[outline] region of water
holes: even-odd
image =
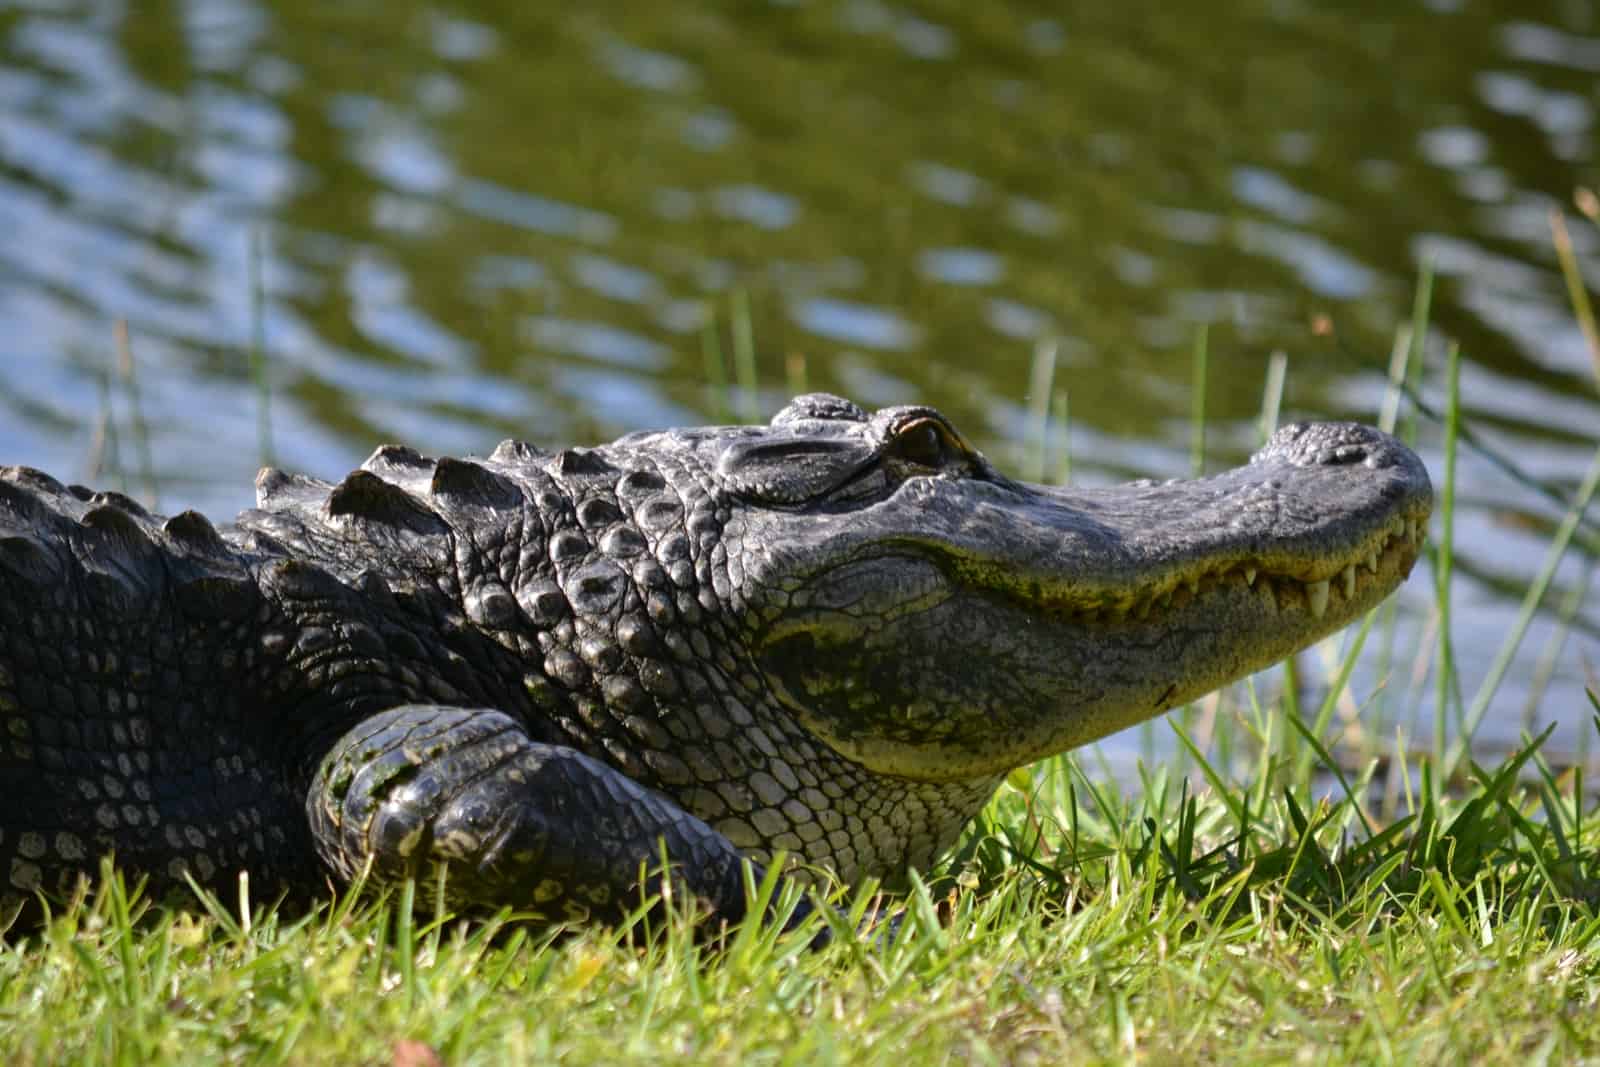
[[[521,5],[492,3],[0,0],[0,457],[224,515],[246,505],[264,451],[249,351],[260,334],[270,389],[270,451],[279,464],[335,478],[382,441],[403,440],[435,453],[481,451],[512,434],[549,445],[722,417],[728,401],[709,390],[701,334],[713,313],[731,366],[734,294],[748,302],[760,387],[731,408],[770,414],[798,379],[872,404],[934,402],[1008,469],[1027,463],[1030,357],[1040,339],[1056,343],[1055,386],[1069,393],[1073,477],[1089,482],[1189,472],[1190,349],[1200,325],[1209,327],[1208,465],[1235,463],[1253,448],[1268,359],[1287,355],[1286,416],[1373,418],[1384,397],[1383,365],[1425,259],[1439,274],[1423,393],[1440,405],[1444,341],[1462,344],[1465,411],[1485,444],[1570,492],[1595,445],[1599,406],[1589,356],[1567,304],[1547,220],[1593,175],[1600,20],[1588,3],[1527,0],[1180,5],[879,3]],[[1462,456],[1456,639],[1468,698],[1511,623],[1556,514],[1542,498],[1470,450]],[[1538,719],[1560,719],[1556,747],[1572,750],[1587,720],[1584,673],[1600,653],[1600,608],[1586,606],[1559,659]],[[1534,629],[1480,739],[1490,749],[1515,742],[1534,665],[1551,631],[1548,616]],[[1595,227],[1568,211],[1580,261],[1598,284]],[[1401,597],[1416,632],[1431,598],[1424,566]],[[1400,670],[1384,699],[1429,713]],[[118,372],[117,321],[128,323],[134,387]],[[1437,474],[1440,427],[1423,417],[1419,441]],[[1577,558],[1558,572],[1562,591],[1583,577]]]

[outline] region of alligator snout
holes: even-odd
[[[795,546],[782,557],[787,574],[762,577],[787,590],[759,642],[761,663],[782,699],[809,731],[872,770],[919,780],[948,780],[994,773],[1103,736],[1269,664],[1347,624],[1388,596],[1408,575],[1419,553],[1433,497],[1427,472],[1413,451],[1387,433],[1356,423],[1285,425],[1243,466],[1204,478],[1111,486],[1051,487],[1013,483],[983,461],[906,480],[888,497],[795,520],[789,513],[761,524],[762,543]]]
[[[1404,477],[1400,487],[1431,497],[1431,484],[1423,464],[1413,451],[1393,436],[1373,427],[1358,423],[1331,422],[1327,423],[1293,423],[1280,428],[1250,460],[1251,465],[1278,462],[1301,468],[1334,468],[1359,466],[1368,470],[1398,469]]]

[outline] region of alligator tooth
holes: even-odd
[[[1137,604],[1132,611],[1133,618],[1141,621],[1148,618],[1152,605],[1152,601],[1146,600]]]
[[[1357,576],[1354,565],[1348,565],[1342,573],[1343,585],[1343,591],[1345,599],[1351,599],[1355,596]]]
[[[1172,591],[1169,590],[1155,598],[1155,604],[1164,610],[1169,609],[1172,601]]]
[[[1257,575],[1257,569],[1252,566],[1247,566],[1244,570],[1244,575],[1247,586],[1254,586]]]
[[[1405,535],[1408,542],[1417,540],[1418,526],[1415,520],[1409,518],[1405,523]]]
[[[1368,555],[1366,562],[1366,566],[1371,572],[1376,573],[1378,569],[1379,559],[1379,552],[1375,550]]]
[[[1191,595],[1198,596],[1200,589],[1200,581],[1198,577],[1192,577],[1187,580],[1187,587]]]
[[[1262,606],[1269,609],[1274,613],[1278,612],[1281,606],[1278,599],[1278,593],[1272,581],[1265,580],[1255,587],[1257,591],[1256,596],[1262,602]]]
[[[1404,520],[1397,516],[1391,520],[1389,527],[1390,536],[1399,537],[1404,535],[1406,525]]]
[[[1329,598],[1330,584],[1328,580],[1305,584],[1309,608],[1313,617],[1320,619],[1325,614]]]

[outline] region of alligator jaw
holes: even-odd
[[[1254,560],[1231,561],[1195,569],[1177,579],[1170,576],[1121,594],[1074,600],[1070,592],[1057,599],[1040,589],[1038,605],[1057,618],[1089,627],[1160,623],[1193,604],[1202,612],[1218,592],[1247,590],[1264,614],[1304,618],[1310,627],[1326,618],[1347,621],[1352,612],[1346,609],[1386,595],[1410,571],[1425,539],[1426,515],[1419,518],[1394,518],[1382,531],[1354,549],[1325,557],[1296,572],[1282,573]]]
[[[757,656],[777,696],[811,732],[872,771],[920,780],[953,780],[994,774],[1104,736],[1269,665],[1356,619],[1400,585],[1417,559],[1432,501],[1428,477],[1415,456],[1391,438],[1362,426],[1287,427],[1245,467],[1196,481],[1068,491],[1016,484],[999,477],[913,479],[880,505],[835,525],[808,519],[809,546],[794,551],[791,565],[804,569],[757,636]]]

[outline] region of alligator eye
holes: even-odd
[[[899,433],[889,445],[888,455],[922,466],[936,468],[943,466],[948,458],[950,450],[944,434],[934,421],[925,419],[915,423]]]

